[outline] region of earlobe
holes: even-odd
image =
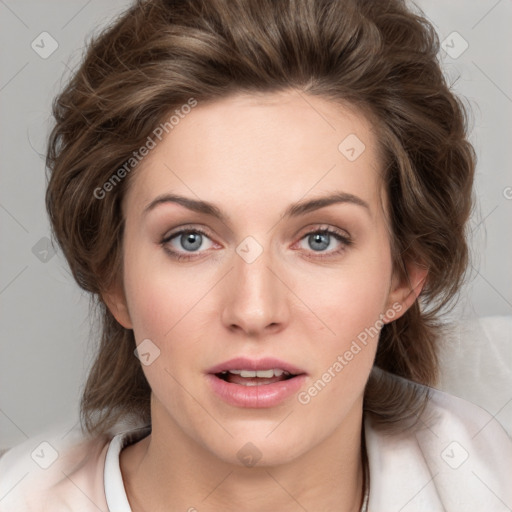
[[[406,265],[407,275],[401,279],[394,275],[390,292],[388,299],[388,309],[393,308],[393,318],[388,318],[384,317],[384,322],[387,323],[400,317],[414,304],[421,292],[425,284],[428,274],[428,268],[416,263]]]
[[[124,291],[121,285],[117,285],[110,290],[102,294],[102,299],[112,314],[120,325],[127,329],[131,329],[133,328],[128,308]]]

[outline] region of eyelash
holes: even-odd
[[[345,251],[347,247],[351,246],[353,242],[349,236],[342,234],[342,232],[329,227],[325,228],[316,228],[304,234],[300,240],[314,234],[328,234],[334,237],[337,241],[341,242],[342,246],[340,249],[324,254],[321,252],[317,252],[313,259],[321,259],[334,257]],[[174,259],[178,261],[185,261],[194,259],[198,253],[190,253],[189,255],[185,255],[179,252],[169,248],[168,243],[175,238],[181,235],[188,233],[200,234],[210,239],[210,236],[204,231],[197,228],[186,228],[170,234],[162,239],[160,244],[167,253]]]

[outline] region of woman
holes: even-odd
[[[475,154],[466,137],[464,109],[447,86],[437,62],[438,41],[431,24],[399,2],[348,1],[150,0],[136,4],[91,44],[83,64],[53,105],[56,123],[49,142],[47,206],[54,232],[79,285],[97,298],[104,318],[101,342],[81,400],[83,432],[60,446],[23,444],[0,458],[2,510],[64,510],[157,511],[272,510],[289,511],[508,510],[512,505],[508,476],[512,467],[512,443],[496,421],[477,407],[429,388],[436,383],[440,314],[460,289],[467,263],[466,223],[471,210]]]

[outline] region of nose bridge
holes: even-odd
[[[236,252],[233,256],[234,269],[230,274],[226,300],[222,314],[223,320],[227,327],[237,326],[246,331],[255,334],[271,326],[275,327],[286,322],[285,286],[276,278],[275,259],[269,245],[263,246],[254,237],[248,236],[236,248]]]

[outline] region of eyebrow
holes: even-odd
[[[338,192],[325,196],[305,201],[301,201],[288,206],[282,218],[294,218],[316,210],[334,204],[345,203],[356,205],[366,209],[370,214],[370,208],[367,202],[352,194],[343,192]],[[230,222],[228,216],[224,213],[214,204],[206,201],[198,200],[175,194],[164,194],[157,197],[148,204],[144,209],[143,216],[147,215],[149,212],[161,204],[172,203],[178,204],[192,211],[208,215],[218,219],[224,223]]]

